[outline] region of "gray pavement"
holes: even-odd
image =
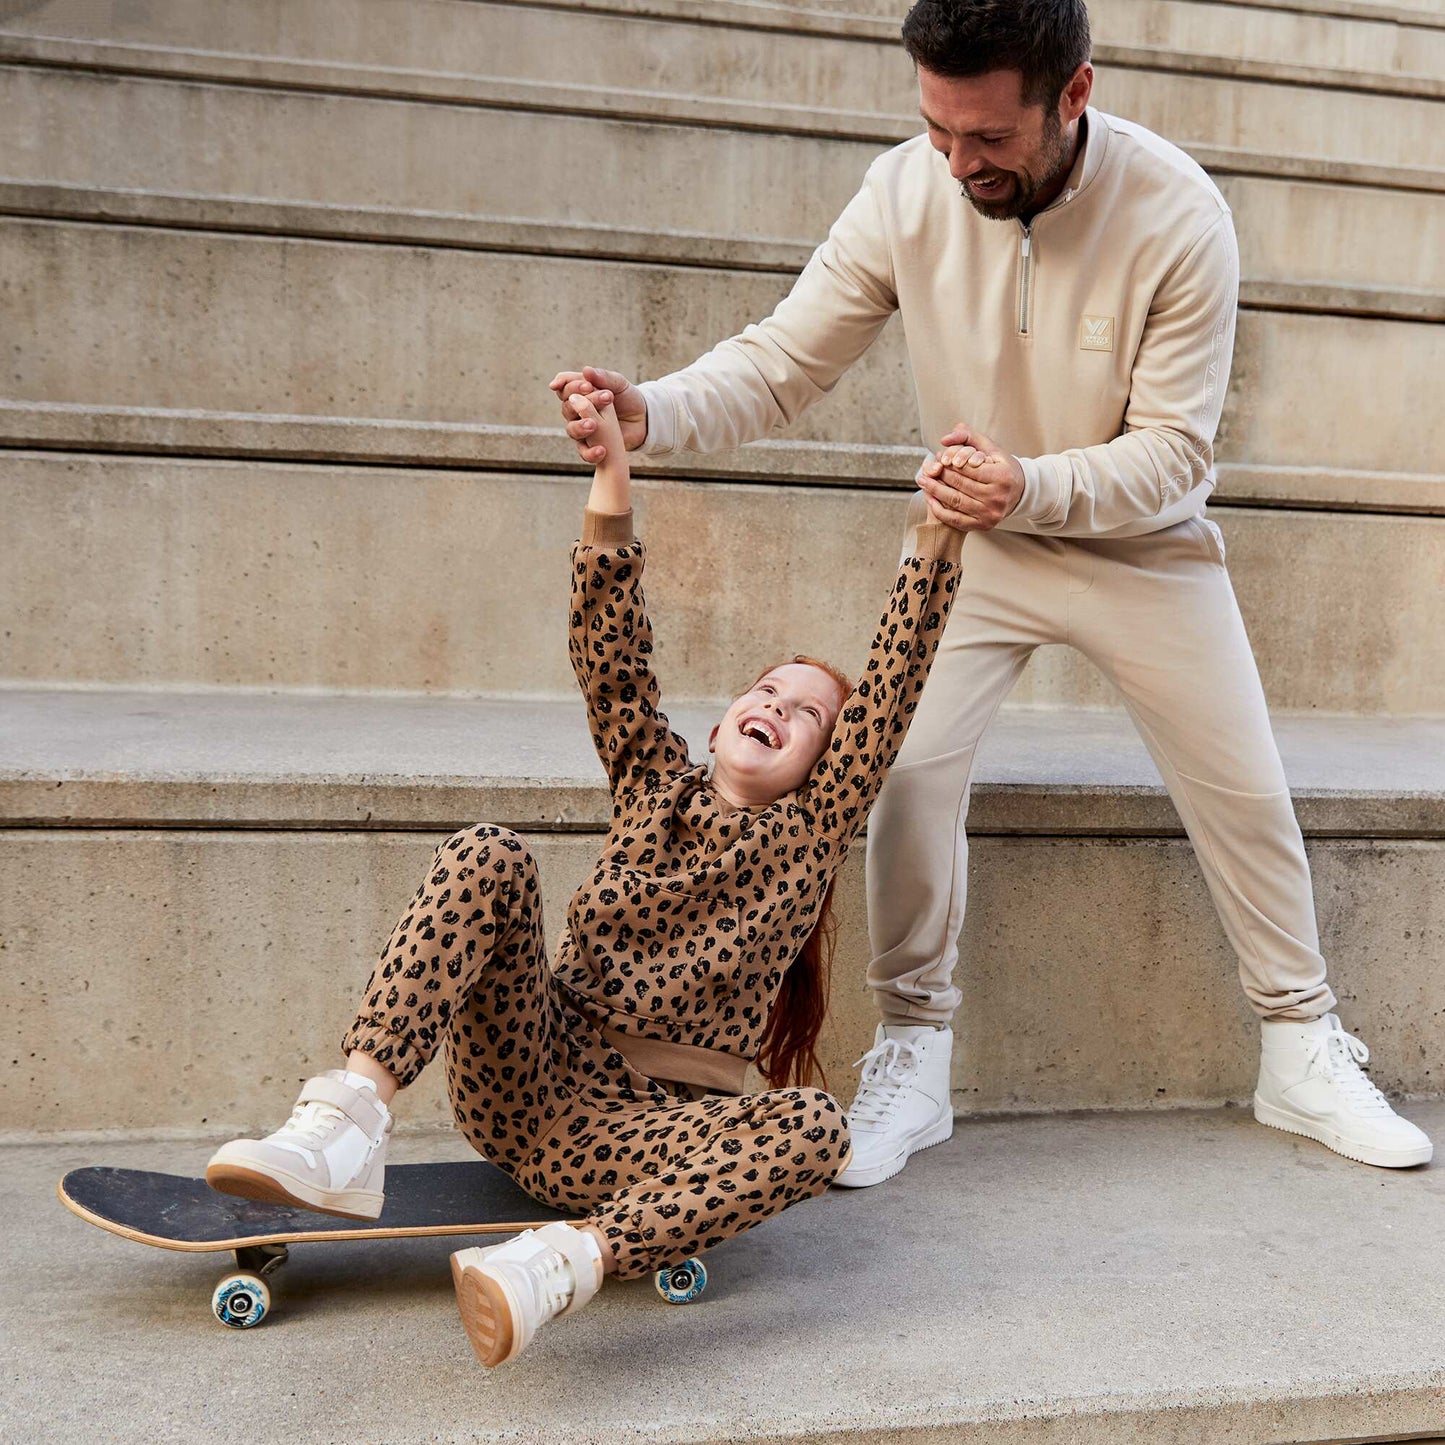
[[[1393,1437],[1445,1428],[1445,1171],[1373,1171],[1227,1111],[962,1120],[952,1142],[919,1157],[901,1178],[870,1191],[836,1192],[714,1252],[709,1293],[687,1309],[665,1307],[646,1283],[610,1285],[581,1316],[552,1324],[517,1364],[488,1375],[476,1366],[454,1315],[443,1240],[297,1247],[279,1279],[274,1316],[252,1333],[228,1333],[207,1315],[219,1257],[170,1254],[114,1238],[71,1217],[54,1199],[54,1181],[67,1168],[94,1161],[192,1171],[206,1157],[211,1140],[59,1142],[6,1146],[0,1194],[10,1225],[0,1240],[4,1277],[0,1436],[7,1440],[126,1441],[827,1441],[1146,1442],[1170,1445]],[[455,1136],[401,1132],[401,1157],[465,1157]],[[1445,1101],[1409,1111],[1445,1138]]]
[[[440,827],[481,817],[523,829],[607,827],[611,807],[578,700],[515,700],[465,697],[10,687],[0,690],[0,820],[18,823],[112,822],[133,826],[160,824]],[[1182,831],[1148,755],[1123,713],[1077,708],[1005,708],[980,747],[971,817],[972,832],[1153,833]],[[1336,836],[1445,836],[1445,719],[1280,715],[1274,722],[1304,830]],[[690,701],[668,710],[702,759],[707,733],[726,703]]]

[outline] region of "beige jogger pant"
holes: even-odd
[[[961,1000],[952,981],[966,902],[966,817],[976,745],[1037,645],[1068,643],[1094,662],[1117,687],[1184,823],[1238,962],[1244,991],[1261,1017],[1301,1020],[1322,1015],[1335,1003],[1319,948],[1310,875],[1252,653],[1224,563],[1222,540],[1211,522],[1192,519],[1162,532],[1120,540],[1051,538],[994,530],[967,537],[954,609],[911,730],[872,815],[866,852],[871,960],[868,977],[886,1023],[948,1022]]]

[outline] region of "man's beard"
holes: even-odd
[[[1042,142],[1037,160],[1038,174],[1026,168],[1018,171],[985,173],[985,178],[1008,175],[1013,181],[1013,190],[1001,189],[998,199],[983,199],[972,194],[967,181],[959,182],[961,194],[979,214],[989,219],[1004,221],[1031,214],[1037,209],[1036,198],[1066,174],[1072,162],[1070,141],[1056,110],[1051,110],[1046,117]]]

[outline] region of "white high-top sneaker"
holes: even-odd
[[[860,1086],[848,1114],[852,1156],[833,1183],[845,1187],[867,1187],[898,1174],[913,1153],[949,1139],[954,1124],[950,1093],[952,1030],[924,1025],[878,1025],[874,1045],[856,1064],[862,1068]]]
[[[489,1368],[514,1360],[549,1319],[578,1310],[596,1294],[605,1275],[600,1250],[592,1235],[564,1223],[556,1223],[521,1234],[497,1246],[468,1248],[452,1254],[451,1265],[462,1322],[479,1361]]]
[[[376,1219],[383,1208],[385,1152],[393,1120],[388,1108],[381,1103],[370,1080],[336,1068],[307,1081],[286,1124],[263,1139],[241,1139],[224,1144],[208,1162],[206,1180],[216,1190],[241,1197],[295,1205],[348,1218]]]
[[[1261,1021],[1262,1046],[1259,1079],[1254,1099],[1254,1115],[1259,1122],[1308,1137],[1355,1161],[1386,1167],[1406,1167],[1430,1161],[1432,1142],[1417,1126],[1395,1114],[1389,1103],[1361,1069],[1370,1056],[1364,1044],[1343,1030],[1340,1020],[1333,1013],[1312,1021]]]

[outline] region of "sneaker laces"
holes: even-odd
[[[575,1293],[576,1281],[572,1265],[561,1252],[549,1246],[546,1253],[529,1261],[537,1271],[539,1285],[546,1318],[554,1317],[567,1307]]]
[[[862,1067],[860,1087],[848,1115],[850,1128],[862,1124],[880,1124],[886,1121],[907,1089],[917,1078],[922,1052],[909,1040],[889,1038],[867,1051],[852,1067]]]
[[[1305,1055],[1309,1068],[1318,1070],[1335,1084],[1346,1103],[1358,1113],[1375,1115],[1392,1112],[1388,1101],[1360,1067],[1369,1061],[1369,1050],[1362,1042],[1339,1027],[1334,1027],[1327,1033],[1308,1042]]]
[[[321,1152],[338,1125],[349,1121],[341,1109],[324,1101],[314,1100],[301,1104],[297,1104],[287,1122],[270,1137],[274,1142],[294,1145],[310,1151]]]

